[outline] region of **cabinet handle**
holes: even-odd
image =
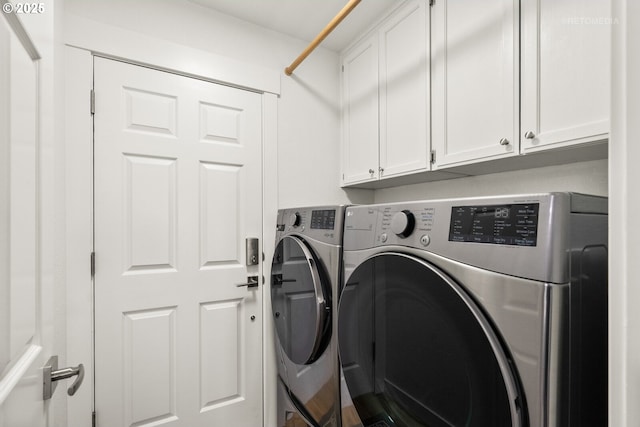
[[[382,175],[384,171],[384,168],[380,167],[379,168],[379,173]]]
[[[372,174],[374,174],[375,171],[373,169],[369,169],[369,173]]]
[[[508,139],[504,138],[502,138],[503,139],[500,139],[499,143],[501,144],[499,145],[505,146],[510,144],[508,143],[510,143]]]
[[[526,139],[533,139],[535,138],[535,134],[531,131],[527,131],[524,135]]]

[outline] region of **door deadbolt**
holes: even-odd
[[[259,238],[246,238],[246,266],[259,265]]]

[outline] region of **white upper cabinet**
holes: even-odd
[[[434,169],[515,155],[519,153],[519,69],[518,65],[519,19],[519,1],[509,0],[436,0],[431,12],[432,118],[432,146],[435,152]]]
[[[610,1],[606,0],[528,0],[522,2],[522,107],[521,130],[522,152],[533,152],[538,150],[606,139],[609,131],[609,120],[611,16]]]
[[[345,52],[342,59],[343,73],[342,89],[343,115],[343,134],[342,181],[345,185],[359,183],[428,170],[429,141],[428,36],[428,3],[423,0],[406,1],[366,37]]]
[[[379,101],[380,115],[380,177],[387,177],[428,170],[430,144],[429,137],[428,54],[429,38],[427,20],[428,4],[423,0],[409,3],[395,14],[391,19],[384,23],[379,31],[380,71],[380,97]]]
[[[343,59],[343,145],[342,170],[344,183],[366,182],[378,178],[378,170],[379,164],[378,157],[378,48],[377,37],[370,37],[347,53]]]
[[[409,0],[404,2],[362,39],[343,54],[343,148],[342,185],[378,186],[408,181],[440,179],[441,174],[492,173],[504,167],[538,167],[550,163],[601,158],[607,151],[589,145],[607,140],[609,129],[611,26],[616,24],[611,17],[610,0],[434,0]],[[399,179],[393,178],[412,174],[416,176]]]

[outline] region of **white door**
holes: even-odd
[[[376,180],[379,176],[378,93],[378,45],[377,36],[372,36],[350,50],[343,59],[342,67],[343,75],[343,135],[342,180],[344,184]]]
[[[40,427],[48,425],[49,404],[43,400],[42,367],[51,355],[53,328],[50,317],[53,312],[52,283],[44,279],[41,268],[42,261],[53,255],[42,250],[42,236],[43,224],[39,205],[43,198],[41,179],[39,130],[40,126],[38,52],[19,21],[3,7],[4,12],[0,18],[0,427]]]
[[[429,170],[430,135],[428,131],[429,127],[429,101],[428,68],[429,46],[429,6],[425,1],[420,0],[406,3],[382,26],[379,32],[380,56],[380,177],[387,177]]]
[[[439,0],[434,3],[431,13],[431,30],[432,52],[431,60],[432,126],[432,146],[435,151],[434,168],[460,165],[519,154],[519,18],[518,1],[510,0]]]
[[[522,151],[526,153],[548,148],[606,139],[609,131],[609,101],[611,90],[610,68],[611,64],[611,4],[610,0],[590,1],[576,1],[535,0],[522,2],[522,67],[521,71],[522,91],[521,131]]]
[[[137,426],[220,426],[255,427],[262,426],[262,263],[246,267],[245,237],[261,237],[261,173],[262,98],[260,94],[97,57],[94,70],[95,103],[94,130],[95,180],[95,396],[98,427]],[[259,287],[237,286],[247,282],[249,276],[259,276]]]

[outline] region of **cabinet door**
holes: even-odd
[[[568,0],[564,1],[550,0],[526,0],[522,5],[522,145],[524,152],[603,139],[607,137],[609,129],[609,120],[611,13],[609,0]]]
[[[377,37],[371,37],[355,47],[344,56],[343,63],[343,160],[342,168],[344,184],[374,180],[378,178],[379,155],[378,150],[378,47]]]
[[[430,147],[428,132],[429,103],[428,82],[428,5],[423,1],[412,1],[404,6],[382,26],[379,32],[380,54],[380,177],[386,177],[420,171],[429,170],[428,155]]]
[[[519,113],[518,80],[519,1],[515,0],[437,0],[433,6],[431,27],[432,39],[432,144],[436,152],[435,167],[452,166],[515,155],[519,153],[518,134]]]

